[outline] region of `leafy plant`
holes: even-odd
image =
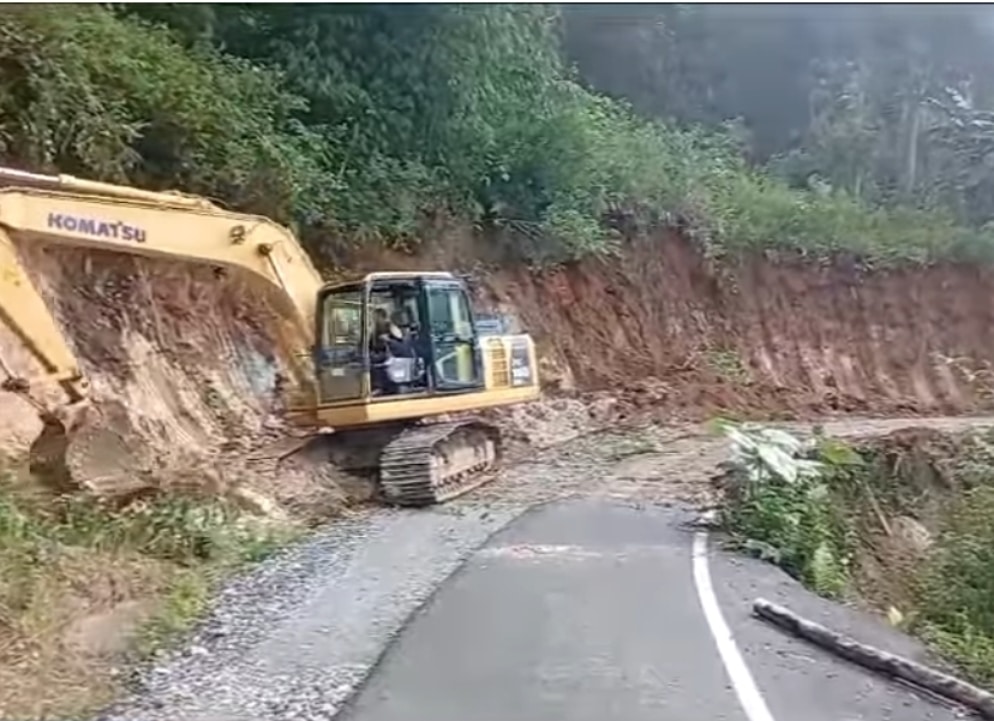
[[[804,441],[784,431],[755,425],[720,422],[717,427],[731,440],[732,454],[727,479],[730,485],[726,521],[744,549],[780,566],[822,594],[834,597],[844,592],[849,581],[850,543],[846,520],[833,500],[830,485],[846,467],[859,462],[859,457],[836,441],[820,438]]]

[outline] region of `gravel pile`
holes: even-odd
[[[217,597],[213,610],[187,645],[141,673],[135,694],[98,717],[98,721],[312,721],[331,719],[378,658],[390,638],[464,558],[518,513],[512,506],[493,511],[465,506],[443,507],[426,510],[381,510],[333,526],[232,581]]]

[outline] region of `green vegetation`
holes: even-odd
[[[852,535],[845,505],[837,502],[838,484],[862,459],[843,444],[823,436],[804,443],[786,432],[749,424],[720,423],[719,427],[733,442],[733,470],[729,478],[729,506],[726,512],[728,525],[744,548],[776,564],[820,593],[832,597],[843,595],[850,581],[849,569],[852,556]]]
[[[151,558],[186,566],[259,560],[273,550],[277,538],[258,534],[258,529],[246,524],[238,512],[217,500],[201,501],[180,497],[159,499],[114,513],[86,497],[66,496],[57,503],[37,508],[26,508],[12,496],[0,496],[0,534],[5,539],[4,550],[37,560],[57,547],[84,548],[111,552],[123,548]]]
[[[747,384],[750,380],[750,373],[741,356],[735,348],[715,348],[705,353],[705,361],[712,371],[722,378],[730,382]]]
[[[333,253],[332,239],[378,240],[409,248],[441,216],[476,223],[504,254],[543,264],[615,249],[623,232],[666,224],[683,226],[713,257],[755,248],[776,248],[820,256],[847,251],[881,263],[956,257],[989,259],[994,238],[982,224],[964,225],[954,208],[906,199],[884,204],[841,183],[826,192],[792,188],[746,161],[752,151],[720,126],[678,126],[589,89],[597,73],[575,74],[562,48],[575,48],[576,23],[562,25],[559,9],[551,6],[219,5],[15,6],[0,17],[0,150],[12,163],[156,187],[179,187],[294,223],[317,254]],[[686,22],[671,26],[680,33],[698,27]],[[676,40],[659,58],[681,49]],[[581,70],[597,60],[584,55]]]
[[[133,648],[141,654],[153,653],[192,625],[201,616],[214,583],[242,563],[261,559],[292,537],[289,531],[245,518],[222,501],[164,497],[114,512],[82,497],[48,498],[29,494],[26,486],[15,484],[12,473],[0,468],[0,635],[0,713],[5,717],[56,717],[85,710],[106,701],[113,690],[111,667]],[[87,622],[101,624],[92,641],[102,650],[109,642],[120,649],[110,654],[89,647]]]
[[[954,504],[934,553],[922,575],[920,608],[917,625],[923,636],[945,655],[959,664],[971,678],[988,685],[994,684],[994,609],[991,602],[994,585],[994,487],[986,486],[970,490]]]
[[[311,138],[290,116],[304,103],[281,86],[279,75],[209,50],[182,49],[169,31],[122,18],[99,6],[16,6],[0,17],[0,96],[0,152],[14,160],[35,167],[157,186],[178,185],[191,191],[217,195],[248,208],[275,197],[274,213],[305,201],[306,183],[316,165]]]
[[[969,434],[959,438],[921,434],[904,441],[885,439],[856,449],[820,436],[804,443],[789,434],[756,426],[723,425],[735,448],[728,480],[729,504],[725,519],[738,546],[778,565],[816,591],[830,597],[858,594],[929,643],[938,653],[958,665],[972,681],[994,685],[994,515],[994,433]],[[931,540],[911,540],[899,530],[900,522],[913,517]]]

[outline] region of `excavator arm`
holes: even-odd
[[[307,338],[315,329],[315,306],[322,279],[304,251],[289,230],[263,217],[228,212],[204,199],[175,193],[159,193],[60,176],[36,175],[0,168],[0,183],[16,183],[0,190],[0,320],[10,327],[41,365],[43,378],[19,377],[9,363],[0,356],[0,388],[30,396],[32,388],[41,383],[58,383],[72,404],[86,397],[88,388],[61,328],[27,274],[14,244],[46,243],[186,261],[246,270],[266,281],[277,290],[288,316],[296,321]]]

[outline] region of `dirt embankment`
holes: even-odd
[[[710,264],[687,242],[671,235],[634,244],[620,260],[586,262],[537,276],[519,270],[497,273],[487,284],[487,301],[516,308],[523,325],[539,339],[546,361],[568,371],[560,375],[579,388],[636,388],[632,401],[650,403],[668,414],[696,418],[720,412],[783,417],[799,417],[847,412],[865,414],[960,413],[990,407],[991,371],[994,350],[994,269],[957,266],[866,272],[851,264],[812,264],[797,260],[776,262],[757,258],[733,268]]]
[[[113,429],[119,437],[92,449],[95,467],[111,467],[118,462],[141,483],[161,487],[195,485],[217,492],[237,485],[264,490],[292,509],[299,506],[320,513],[340,503],[340,494],[321,469],[298,464],[281,467],[278,485],[260,452],[278,432],[273,390],[277,374],[291,375],[300,369],[284,348],[295,347],[265,285],[234,274],[220,278],[211,268],[71,249],[22,249],[23,258],[35,282],[62,325],[90,384],[97,424]],[[20,397],[0,391],[0,449],[18,457],[41,429],[35,411]],[[8,330],[0,324],[0,350],[17,371],[30,374],[39,366]]]
[[[545,442],[560,435],[556,419],[562,415],[571,432],[642,408],[663,418],[700,419],[720,413],[785,418],[854,412],[862,414],[958,413],[991,407],[992,270],[971,267],[943,267],[867,273],[852,265],[757,259],[734,267],[710,263],[690,244],[672,234],[630,243],[621,259],[587,261],[540,274],[519,268],[484,271],[472,257],[479,244],[464,232],[447,232],[415,257],[375,251],[341,260],[350,269],[433,267],[468,270],[475,278],[481,307],[513,315],[538,340],[544,380],[561,397],[533,409],[516,409],[504,419],[526,440]],[[138,473],[175,479],[177,468],[214,483],[252,479],[292,505],[303,495],[321,507],[335,502],[334,483],[305,465],[281,470],[279,483],[248,460],[271,437],[273,380],[294,368],[265,292],[241,278],[217,278],[210,269],[77,251],[32,249],[24,258],[71,338],[103,414],[115,414],[132,436],[121,440],[140,450]],[[24,449],[39,427],[32,410],[17,398],[0,393],[0,448]],[[0,349],[21,368],[30,371],[27,353],[0,326]]]

